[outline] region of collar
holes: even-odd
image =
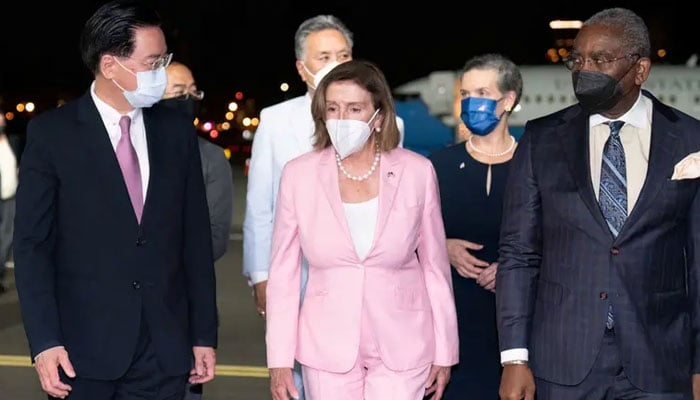
[[[639,97],[631,108],[624,114],[615,120],[620,120],[639,129],[647,129],[649,125],[648,115],[651,115],[648,111],[652,108],[651,100],[642,95],[641,90],[639,96]],[[589,126],[593,127],[612,120],[600,114],[592,114],[589,119]]]
[[[98,97],[95,92],[95,82],[93,81],[90,87],[90,93],[94,103],[106,126],[118,125],[120,119],[123,115]],[[136,108],[126,114],[131,118],[132,122],[139,118],[141,115],[142,110],[140,108]]]

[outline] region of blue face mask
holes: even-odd
[[[474,134],[483,136],[492,132],[500,121],[500,117],[496,116],[496,111],[497,103],[503,99],[495,100],[486,98],[474,97],[469,97],[461,100],[461,118],[469,130]]]

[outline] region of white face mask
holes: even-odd
[[[165,92],[167,84],[167,75],[164,66],[154,70],[142,71],[135,73],[122,65],[119,61],[115,59],[120,66],[137,77],[137,88],[132,91],[127,91],[112,78],[112,82],[123,91],[123,93],[128,102],[135,108],[146,108],[151,106],[161,100]]]
[[[302,63],[304,68],[314,79],[313,85],[310,85],[313,91],[319,86],[322,79],[334,68],[341,63],[335,61],[331,61],[314,74],[308,69],[304,63]]]
[[[326,127],[329,133],[330,139],[340,158],[343,159],[352,154],[360,150],[366,143],[370,136],[371,132],[370,124],[380,110],[378,108],[367,123],[359,120],[345,119],[328,119],[326,122]]]

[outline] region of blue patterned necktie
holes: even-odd
[[[621,121],[612,121],[605,124],[610,126],[610,135],[604,146],[600,181],[599,196],[599,202],[602,213],[613,236],[617,237],[627,217],[627,187],[625,153],[620,138],[620,131],[625,122]],[[606,326],[608,329],[612,329],[614,324],[611,304],[608,310]]]

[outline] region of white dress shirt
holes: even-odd
[[[620,138],[625,154],[627,189],[627,210],[629,215],[634,207],[639,196],[647,174],[651,136],[651,123],[653,108],[652,101],[641,94],[631,109],[615,120],[625,122],[620,131]],[[605,123],[612,120],[600,114],[594,114],[589,117],[590,135],[589,139],[590,169],[591,179],[596,198],[598,199],[604,146],[610,135],[610,129]],[[528,349],[516,348],[501,352],[501,363],[517,360],[528,361],[529,357]]]
[[[147,142],[145,128],[142,111],[139,107],[126,114],[131,118],[130,138],[138,159],[141,176],[144,203],[145,203],[150,173]],[[93,82],[90,89],[91,96],[94,102],[109,136],[110,141],[115,152],[119,140],[121,136],[121,130],[119,124],[120,119],[123,115],[103,101],[96,95]]]

